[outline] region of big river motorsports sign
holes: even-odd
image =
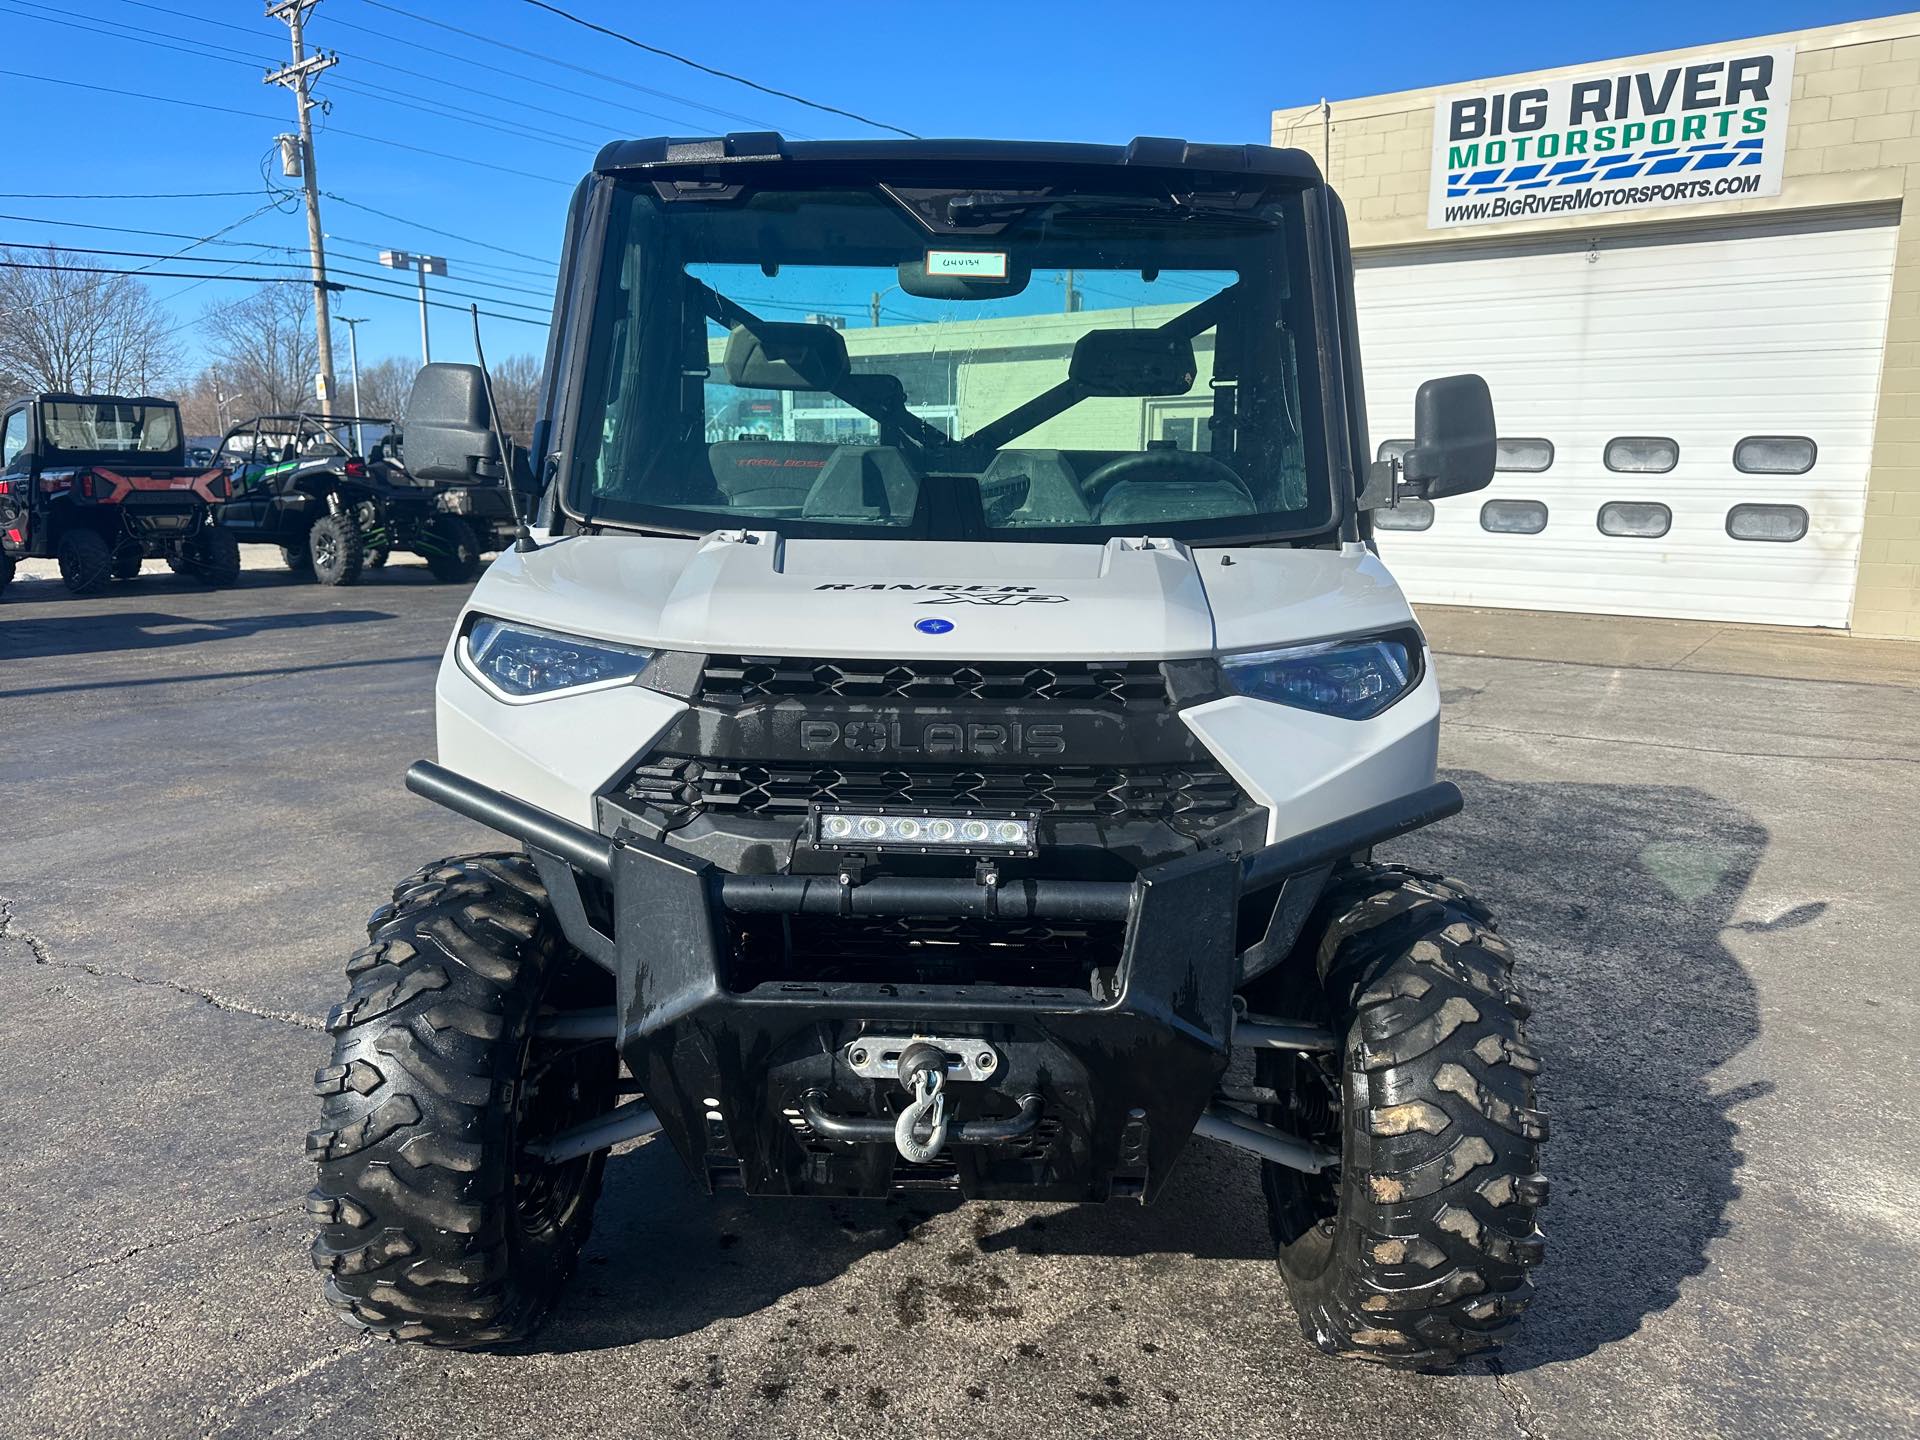
[[[1428,227],[1494,224],[1558,215],[1776,195],[1781,190],[1794,50],[1786,46],[1745,50],[1624,72],[1600,73],[1444,96],[1436,100]]]

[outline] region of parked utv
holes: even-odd
[[[471,1347],[525,1336],[576,1264],[612,1145],[658,1133],[706,1189],[849,1199],[928,1189],[993,1200],[1155,1201],[1194,1135],[1259,1156],[1279,1267],[1307,1336],[1330,1353],[1427,1368],[1489,1346],[1528,1303],[1546,1193],[1527,1010],[1491,914],[1459,881],[1375,860],[1372,847],[1456,812],[1461,793],[1436,777],[1440,690],[1416,617],[1370,542],[1372,509],[1481,489],[1493,476],[1496,431],[1485,383],[1460,375],[1421,386],[1404,460],[1369,465],[1344,212],[1303,152],[1143,138],[1123,147],[965,142],[803,143],[750,134],[612,144],[574,196],[532,465],[490,430],[483,377],[471,367],[428,366],[409,404],[409,463],[424,478],[510,472],[538,524],[482,577],[454,630],[437,680],[438,762],[413,766],[409,787],[514,839],[521,849],[435,860],[398,885],[351,959],[310,1148],[326,1297],[350,1322],[384,1336]]]
[[[221,468],[186,464],[178,408],[173,402],[154,398],[45,393],[17,399],[0,415],[0,590],[3,594],[22,558],[55,558],[68,591],[78,595],[99,593],[111,581],[137,577],[145,558],[163,558],[175,572],[214,586],[233,586],[241,575],[238,546],[215,525],[215,508],[227,495],[227,477]]]
[[[435,505],[441,512],[462,517],[472,529],[482,554],[491,554],[505,549],[512,541],[515,529],[512,504],[503,478],[469,475],[461,482],[438,482],[435,487]],[[381,457],[405,468],[404,432],[394,428],[381,439],[378,452]]]
[[[471,580],[479,567],[480,543],[465,518],[440,509],[435,485],[419,482],[378,444],[371,458],[362,454],[355,436],[383,436],[391,422],[373,417],[292,413],[259,416],[234,427],[221,441],[216,457],[233,472],[233,498],[221,509],[220,525],[242,542],[278,545],[289,569],[328,585],[352,585],[366,569],[383,566],[393,549],[422,555],[436,579],[454,584]]]

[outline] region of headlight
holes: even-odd
[[[1418,642],[1410,632],[1364,639],[1336,641],[1221,657],[1220,664],[1226,687],[1237,694],[1358,721],[1380,714],[1411,688],[1418,676]]]
[[[537,696],[590,685],[633,680],[651,661],[654,652],[555,632],[481,616],[472,623],[465,640],[468,661],[475,671],[498,689],[515,697]]]

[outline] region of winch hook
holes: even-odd
[[[947,1069],[946,1055],[939,1046],[917,1041],[903,1051],[897,1064],[897,1077],[913,1098],[900,1114],[894,1127],[894,1144],[901,1157],[911,1163],[926,1164],[937,1158],[947,1139],[944,1089]],[[929,1122],[926,1137],[923,1141],[915,1135],[923,1120]]]

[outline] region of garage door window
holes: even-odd
[[[1416,498],[1405,498],[1392,507],[1383,507],[1372,512],[1375,529],[1398,531],[1425,531],[1433,525],[1434,508],[1431,502]]]
[[[1667,534],[1671,526],[1672,516],[1669,506],[1655,502],[1609,502],[1601,507],[1597,516],[1597,528],[1605,535],[1619,537],[1658,538]]]
[[[1751,436],[1739,440],[1733,450],[1733,464],[1737,471],[1748,474],[1774,474],[1797,475],[1807,473],[1815,462],[1817,448],[1811,439],[1804,437],[1782,436]]]
[[[1726,528],[1728,535],[1737,540],[1789,543],[1801,540],[1807,535],[1809,523],[1808,512],[1800,506],[1750,503],[1733,506],[1727,515]]]
[[[1493,533],[1534,534],[1544,531],[1548,518],[1548,508],[1544,503],[1532,500],[1499,499],[1487,501],[1482,508],[1480,517],[1482,528]]]
[[[1497,443],[1496,469],[1504,472],[1537,473],[1546,471],[1553,463],[1554,448],[1550,441],[1542,438],[1500,438]]]
[[[1604,464],[1608,470],[1620,473],[1667,473],[1676,467],[1679,452],[1676,441],[1663,437],[1618,437],[1608,441],[1604,451]]]

